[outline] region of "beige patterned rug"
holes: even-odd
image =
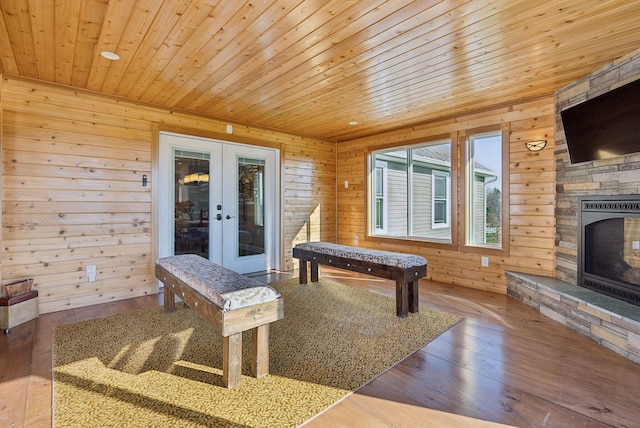
[[[285,318],[272,324],[270,335],[270,374],[259,379],[248,376],[250,333],[245,333],[243,340],[244,349],[243,374],[241,385],[229,390],[222,386],[222,338],[205,321],[188,309],[180,308],[175,312],[166,315],[161,307],[143,310],[57,327],[54,333],[54,421],[56,427],[229,427],[286,427],[299,425],[389,368],[459,321],[461,317],[424,307],[404,320],[395,317],[395,299],[324,280],[306,285],[298,285],[295,279],[272,284],[284,297]]]

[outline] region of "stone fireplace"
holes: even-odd
[[[577,285],[581,286],[618,299],[640,306],[640,195],[628,195],[626,196],[600,196],[580,197],[578,203],[578,270]]]
[[[579,202],[581,198],[617,197],[627,195],[640,195],[640,152],[619,157],[588,162],[572,164],[569,158],[560,111],[571,107],[635,80],[640,79],[640,49],[559,90],[556,94],[556,145],[555,149],[556,169],[556,204],[555,213],[556,221],[555,278],[576,284],[578,279]]]
[[[640,305],[628,301],[637,299],[640,261],[636,263],[636,257],[640,257],[640,250],[634,250],[640,240],[640,226],[636,227],[640,190],[640,152],[614,158],[571,164],[568,154],[560,111],[640,78],[640,49],[557,91],[556,96],[555,158],[556,164],[555,220],[556,242],[554,255],[555,269],[554,278],[506,271],[508,294],[534,308],[546,316],[573,329],[633,361],[640,363]],[[587,252],[596,251],[591,255],[585,255],[582,249],[584,238],[581,223],[588,224]],[[583,201],[591,201],[584,218],[581,212]],[[615,214],[607,212],[612,204],[623,210]],[[585,278],[592,287],[586,288],[581,285]]]

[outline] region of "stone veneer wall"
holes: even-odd
[[[561,89],[556,92],[556,147],[555,151],[556,167],[556,262],[555,277],[577,285],[577,201],[579,196],[640,194],[640,153],[619,157],[577,164],[570,164],[560,111],[640,78],[640,49]]]

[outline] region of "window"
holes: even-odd
[[[468,136],[466,149],[467,157],[466,195],[467,213],[467,235],[466,239],[468,245],[502,248],[502,219],[503,197],[502,156],[502,131],[473,134]]]
[[[385,194],[386,196],[387,176],[387,162],[377,161],[374,172],[374,211],[373,215],[374,223],[374,229],[376,233],[386,233],[386,226],[387,208]]]
[[[370,234],[376,236],[423,239],[450,243],[452,238],[451,224],[451,140],[445,140],[429,143],[424,143],[407,147],[376,151],[371,154],[370,217]]]
[[[448,227],[450,220],[449,210],[450,204],[450,192],[449,173],[442,171],[433,171],[433,181],[432,192],[433,196],[432,203],[433,201],[432,210],[433,214],[432,219],[432,228]]]
[[[509,195],[508,174],[504,173],[504,161],[509,158],[508,126],[464,131],[436,141],[372,151],[369,156],[370,176],[368,195],[368,236],[379,238],[395,238],[479,248],[483,252],[508,249],[509,231],[505,224],[509,210]],[[462,191],[461,198],[457,197],[457,190]]]

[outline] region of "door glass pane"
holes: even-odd
[[[238,257],[265,253],[264,221],[265,211],[265,185],[264,181],[265,171],[265,160],[239,157],[237,162],[238,182]]]
[[[175,193],[174,198],[175,202],[174,215],[174,254],[197,254],[209,259],[209,192],[210,154],[179,150],[175,149],[174,154],[174,162],[175,180],[174,185]]]

